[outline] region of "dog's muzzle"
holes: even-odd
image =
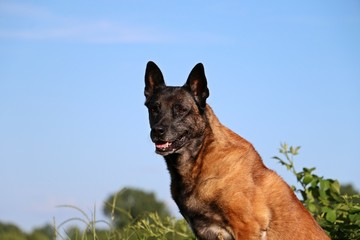
[[[161,126],[156,126],[158,127],[153,127],[151,131],[151,138],[152,140],[155,144],[156,153],[160,154],[161,155],[168,155],[174,153],[184,145],[186,141],[186,137],[185,134],[180,136],[179,138],[167,137],[165,133],[165,128]]]
[[[182,137],[176,140],[172,141],[159,141],[155,142],[156,152],[157,153],[162,155],[166,155],[171,154],[175,152],[181,148],[185,143],[186,142],[186,138],[187,137],[183,136]]]

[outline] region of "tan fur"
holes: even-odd
[[[235,239],[265,239],[269,240],[288,239],[307,240],[314,239],[329,239],[310,214],[298,200],[288,185],[274,172],[265,167],[260,157],[251,144],[221,124],[207,104],[206,115],[209,125],[202,147],[190,174],[185,177],[194,188],[194,202],[210,202],[215,201],[226,216],[229,223],[228,229]],[[173,186],[172,192],[176,199],[178,189]]]

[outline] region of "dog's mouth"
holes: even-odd
[[[186,138],[187,137],[183,136],[182,137],[174,141],[156,141],[155,144],[156,149],[156,153],[163,155],[166,155],[174,153],[177,150],[181,148],[184,144],[186,140]]]

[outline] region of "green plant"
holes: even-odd
[[[134,239],[144,240],[157,239],[165,240],[170,239],[174,240],[187,239],[195,239],[187,224],[184,220],[178,220],[172,217],[161,218],[157,213],[150,213],[144,218],[127,227],[125,230],[125,233],[129,233],[135,237]]]
[[[298,155],[300,147],[290,147],[286,144],[281,144],[280,153],[286,158],[282,158],[275,156],[274,159],[278,160],[280,164],[284,166],[295,175],[297,180],[301,187],[299,188],[292,186],[295,192],[300,193],[302,198],[301,200],[304,205],[310,211],[321,226],[329,235],[333,240],[338,239],[360,239],[360,205],[356,202],[360,197],[359,195],[342,195],[340,192],[340,185],[337,180],[327,179],[318,176],[314,174],[315,168],[303,168],[303,170],[299,172],[295,169],[294,162],[294,156]]]
[[[146,213],[140,218],[132,218],[130,214],[123,210],[124,215],[130,219],[129,223],[122,228],[116,227],[113,223],[102,220],[97,220],[94,213],[89,214],[77,207],[70,205],[63,205],[63,207],[74,209],[81,214],[81,217],[76,217],[68,219],[57,226],[54,222],[54,227],[56,234],[55,238],[62,240],[153,240],[157,239],[168,240],[196,240],[189,228],[185,220],[179,220],[173,217],[168,216],[166,217],[161,217],[156,213]],[[68,227],[66,226],[73,222],[82,223],[85,228],[82,230],[77,227]],[[97,228],[98,224],[106,225],[108,229],[101,229]]]
[[[75,210],[81,214],[81,217],[74,217],[66,220],[59,224],[58,226],[54,223],[55,234],[55,238],[66,239],[72,239],[70,240],[77,239],[103,239],[99,237],[99,232],[96,228],[97,224],[101,223],[106,225],[110,227],[109,223],[103,220],[96,220],[96,210],[95,206],[93,211],[90,215],[81,209],[75,206],[71,205],[61,205],[57,207],[66,208],[70,208]],[[75,227],[70,228],[64,231],[63,235],[60,230],[61,229],[68,224],[73,222],[78,222],[82,223],[85,227],[85,231],[81,231],[79,228]]]

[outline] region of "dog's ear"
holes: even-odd
[[[184,87],[190,90],[198,104],[201,109],[204,109],[206,106],[206,99],[207,99],[209,95],[209,91],[207,87],[207,82],[205,74],[204,67],[202,63],[198,63],[192,70],[190,73],[186,83]]]
[[[160,88],[165,86],[165,84],[163,76],[161,71],[157,65],[154,62],[150,61],[147,64],[145,74],[145,87],[144,94],[146,98],[146,102],[147,102],[157,88]]]

